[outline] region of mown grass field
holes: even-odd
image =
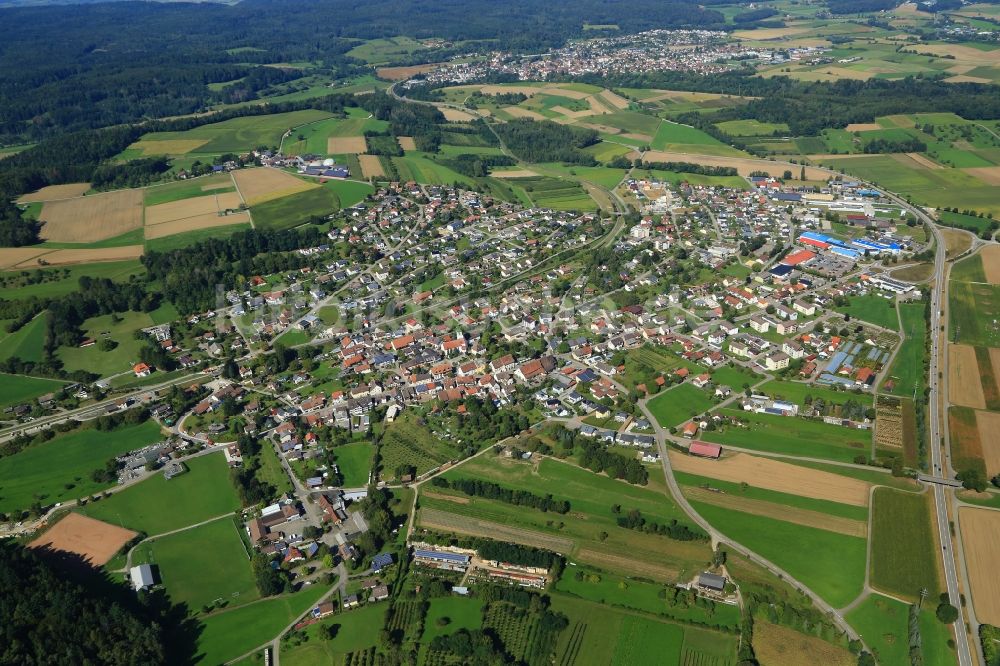
[[[313,606],[327,590],[321,585],[314,585],[294,594],[268,598],[256,603],[220,612],[201,619],[203,630],[198,638],[197,646],[201,664],[220,664],[234,659],[257,647],[269,642],[292,621]]]
[[[307,640],[298,646],[281,645],[281,661],[298,666],[327,666],[331,664],[342,664],[346,654],[379,645],[379,631],[383,624],[388,605],[384,603],[368,605],[361,608],[341,613],[333,617],[312,625],[303,630]],[[332,626],[337,626],[336,636],[331,640],[325,640],[320,634]],[[436,602],[441,600],[435,599],[424,627],[431,628],[430,615]],[[481,614],[476,610],[474,617],[481,621]],[[453,617],[457,621],[453,626],[460,626],[461,619]],[[452,633],[449,625],[447,633]]]
[[[344,479],[344,487],[353,488],[367,485],[372,462],[373,446],[368,443],[353,443],[334,448],[337,464]]]
[[[260,597],[251,571],[249,557],[233,520],[227,517],[197,527],[143,543],[134,550],[132,564],[151,563],[158,567],[161,580],[174,604],[186,604],[191,612],[197,612],[203,607],[221,600],[232,606],[244,605]]]
[[[760,451],[821,458],[839,462],[852,462],[856,456],[870,454],[871,438],[870,431],[846,428],[798,417],[751,413],[736,409],[722,409],[724,415],[748,420],[749,427],[726,426],[720,430],[702,432],[700,436],[707,441]]]
[[[732,627],[739,626],[740,614],[738,607],[720,604],[710,613],[701,607],[671,608],[660,595],[665,586],[581,565],[564,572],[555,588],[561,592],[607,605],[619,606],[683,621],[692,621]],[[576,580],[577,571],[585,574],[584,580]]]
[[[206,228],[145,241],[145,251],[165,252],[190,246],[200,242],[215,238],[227,238],[238,232],[249,230],[251,226],[248,222],[230,225]]]
[[[99,341],[103,338],[109,338],[118,344],[110,351],[101,351],[96,344],[88,347],[60,347],[57,354],[67,370],[83,370],[103,376],[130,371],[133,365],[139,361],[139,349],[144,342],[133,337],[136,330],[156,324],[150,313],[134,312],[130,311],[117,316],[118,322],[114,315],[103,315],[86,320],[82,326],[85,336]]]
[[[869,407],[873,404],[874,398],[871,394],[862,392],[836,390],[828,387],[800,382],[783,380],[773,380],[763,384],[754,391],[756,392],[793,402],[804,408],[806,404],[806,398],[810,396],[811,400],[822,399],[828,404],[844,405],[849,399]]]
[[[39,396],[57,391],[67,383],[58,380],[0,373],[0,407],[19,404],[32,401]]]
[[[952,341],[987,347],[1000,347],[1000,325],[995,323],[1000,312],[1000,285],[976,284],[952,280],[949,285],[950,293],[949,304],[950,326],[949,334]]]
[[[229,173],[221,173],[172,182],[147,188],[144,191],[144,206],[152,206],[190,198],[235,191],[235,185]]]
[[[189,471],[169,480],[158,474],[109,497],[82,507],[78,511],[88,516],[139,531],[151,536],[174,530],[232,512],[240,508],[239,499],[229,479],[229,469],[222,452],[191,459],[185,463]]]
[[[341,208],[340,200],[335,190],[328,185],[323,187],[308,190],[262,203],[251,207],[251,212],[256,228],[277,230],[293,228],[307,222],[314,217],[325,217],[335,212]]]
[[[46,332],[46,322],[44,316],[39,315],[16,331],[5,336],[0,342],[0,360],[15,357],[26,361],[41,362],[44,357],[44,343]]]
[[[650,174],[646,177],[654,177],[659,180],[673,184],[688,183],[692,185],[719,186],[745,190],[749,187],[748,182],[740,176],[711,176],[698,174],[669,171],[644,169],[634,171],[637,177],[641,177],[640,174]]]
[[[908,605],[880,594],[873,593],[846,615],[846,619],[864,639],[880,664],[904,665],[911,664],[908,653]],[[955,662],[954,654],[947,645],[950,634],[948,628],[937,620],[932,609],[926,603],[919,617],[924,664],[945,664]]]
[[[693,127],[663,120],[656,129],[651,146],[657,150],[699,154],[725,156],[742,156],[744,153]]]
[[[44,505],[89,495],[105,488],[109,484],[96,483],[91,478],[91,472],[103,467],[108,459],[161,440],[160,427],[154,422],[148,421],[140,425],[120,428],[109,432],[86,429],[60,435],[44,443],[32,446],[14,455],[0,458],[0,512],[10,512],[16,509],[28,509],[36,499]]]
[[[922,391],[926,381],[924,370],[926,328],[923,303],[901,303],[899,306],[900,318],[905,339],[897,353],[889,372],[889,376],[894,379],[895,385],[891,393],[906,397],[913,396],[915,392]]]
[[[860,538],[847,536],[820,529],[796,525],[770,518],[743,513],[699,502],[691,502],[695,509],[714,526],[727,536],[745,545],[782,568],[806,585],[835,607],[841,607],[851,602],[862,591],[866,565],[866,541]]]
[[[19,280],[3,287],[4,299],[15,300],[33,297],[46,298],[54,298],[79,290],[79,278],[84,275],[96,278],[106,278],[118,282],[125,282],[132,276],[145,274],[145,267],[138,261],[123,261],[40,269],[28,271],[32,283]]]
[[[685,383],[660,393],[648,403],[649,410],[661,426],[666,428],[678,426],[692,417],[703,413],[714,404],[706,392],[690,384]]]
[[[160,141],[205,141],[205,143],[188,152],[200,154],[212,154],[233,153],[250,150],[258,146],[276,147],[285,131],[303,124],[330,117],[329,113],[316,110],[303,110],[294,112],[257,116],[240,117],[206,125],[180,132],[164,132],[145,134],[141,140],[145,143]]]
[[[535,469],[531,464],[509,461],[486,454],[445,474],[446,478],[473,478],[489,480],[512,489],[552,492],[555,499],[570,501],[570,512],[562,515],[514,506],[437,488],[422,492],[420,498],[421,507],[492,522],[516,530],[555,537],[566,542],[569,549],[563,552],[573,560],[648,578],[671,581],[680,579],[700,566],[708,547],[704,542],[682,542],[619,527],[611,507],[618,503],[624,511],[638,508],[647,519],[663,523],[675,519],[687,525],[687,519],[678,507],[664,493],[592,473],[568,463],[544,458]]]
[[[835,307],[836,311],[849,315],[853,318],[862,320],[890,330],[899,330],[899,323],[896,311],[894,298],[885,298],[876,294],[867,294],[869,295],[851,297],[849,305],[845,307]]]
[[[871,554],[871,584],[878,589],[898,597],[919,601],[920,589],[926,589],[933,595],[940,587],[937,559],[938,550],[931,525],[930,498],[927,494],[908,493],[886,488],[878,488],[874,491]]]

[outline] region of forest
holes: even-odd
[[[244,101],[262,96],[274,85],[302,75],[293,68],[259,67],[265,64],[311,62],[336,79],[367,73],[369,68],[345,54],[361,40],[402,35],[418,38],[436,37],[456,42],[490,39],[492,48],[520,50],[559,46],[569,38],[582,36],[584,23],[618,24],[623,31],[686,26],[717,27],[725,23],[721,14],[692,2],[640,0],[628,3],[587,0],[553,4],[542,0],[510,0],[501,4],[475,0],[443,0],[429,5],[409,0],[377,0],[365,3],[315,3],[302,0],[248,0],[236,4],[123,2],[0,9],[0,21],[6,28],[0,54],[0,145],[32,141],[63,132],[199,112],[213,104]],[[56,33],[59,48],[49,48]],[[227,84],[213,91],[207,84]]]
[[[6,538],[0,545],[0,586],[4,591],[0,611],[0,663],[25,665],[61,663],[68,664],[105,664],[112,665],[170,663],[164,647],[168,642],[161,625],[134,601],[129,606],[110,595],[95,595],[93,591],[66,577],[65,568],[69,563],[59,561],[53,553],[45,557]],[[119,589],[135,599],[130,590]]]
[[[495,125],[494,129],[508,149],[522,159],[529,162],[562,162],[590,166],[596,164],[596,159],[580,150],[601,140],[599,133],[595,130],[562,125],[548,120],[540,121],[525,119],[517,119],[510,122]]]

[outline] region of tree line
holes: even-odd
[[[694,529],[671,518],[668,524],[645,519],[639,509],[633,509],[615,519],[619,527],[665,536],[671,539],[681,541],[707,541],[709,536],[700,530]]]
[[[551,511],[561,514],[569,513],[570,503],[565,500],[556,500],[549,494],[542,496],[526,491],[509,489],[492,482],[475,479],[455,479],[449,480],[439,475],[432,480],[432,484],[436,487],[457,490],[467,495],[498,501],[517,506],[527,506],[545,512]]]

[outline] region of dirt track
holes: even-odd
[[[960,524],[966,562],[972,593],[973,602],[977,618],[981,622],[995,626],[1000,625],[1000,576],[996,575],[1000,567],[1000,512],[981,508],[961,507],[959,511]]]
[[[973,346],[956,344],[948,344],[949,395],[949,399],[952,404],[979,409],[985,409],[985,400],[975,350]]]
[[[129,541],[135,537],[138,533],[76,513],[70,513],[28,545],[32,548],[49,547],[54,550],[78,554],[95,566],[103,565],[109,560]]]
[[[868,506],[870,485],[863,481],[840,475],[767,458],[738,453],[715,461],[670,451],[668,455],[672,467],[677,471],[738,483],[746,482],[760,488],[859,506]]]

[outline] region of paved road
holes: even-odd
[[[950,457],[946,452],[942,461],[942,405],[946,405],[940,392],[941,379],[947,372],[946,345],[942,343],[941,331],[947,279],[946,250],[943,236],[933,221],[920,210],[913,211],[931,228],[936,239],[934,282],[930,303],[931,313],[929,334],[931,339],[929,381],[929,447],[931,454],[932,474],[941,477],[954,477]],[[932,487],[941,553],[950,603],[957,608],[962,609],[956,559],[950,529],[948,504],[954,490],[938,483],[932,483]],[[974,659],[961,614],[960,621],[954,627],[959,666],[972,666],[982,660],[978,648]],[[977,629],[971,603],[968,608],[973,631]]]

